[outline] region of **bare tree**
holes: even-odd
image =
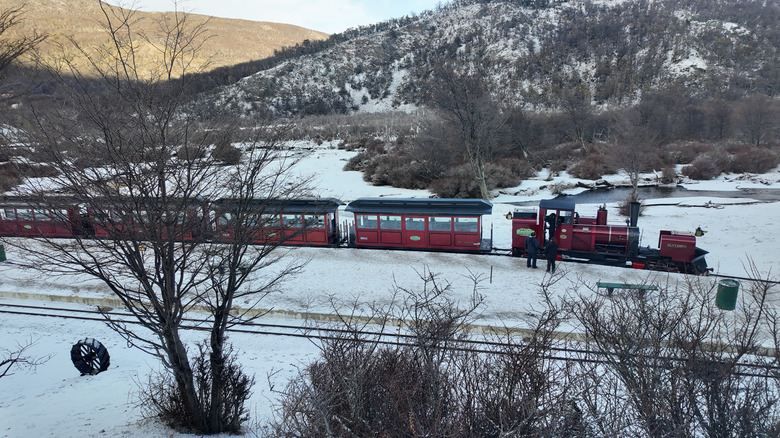
[[[47,39],[48,35],[35,32],[31,35],[15,36],[10,36],[11,29],[19,25],[24,18],[24,11],[25,5],[13,7],[0,11],[0,75],[4,73],[12,63],[22,56],[33,51],[40,43]]]
[[[588,138],[588,130],[594,118],[594,111],[591,102],[591,95],[585,83],[562,90],[558,99],[558,103],[562,111],[568,137],[573,141],[578,143],[586,155],[590,151],[586,141]]]
[[[25,5],[13,7],[0,11],[0,80],[4,79],[8,71],[10,66],[20,58],[27,54],[33,53],[38,45],[44,41],[48,36],[47,34],[39,34],[35,32],[31,35],[12,35],[12,30],[20,24],[24,18],[24,11]],[[4,181],[0,183],[0,188],[4,191],[11,188],[18,182],[16,176],[12,175],[6,170],[3,174]],[[10,151],[6,151],[7,146],[4,142],[0,142],[0,161],[6,161],[10,155]],[[24,90],[5,90],[4,93],[12,92],[16,94],[22,94],[26,89]],[[3,96],[0,100],[6,100],[8,96]]]
[[[49,360],[50,356],[47,356],[38,358],[27,355],[27,350],[34,345],[34,341],[29,341],[24,344],[18,343],[15,349],[0,349],[3,353],[0,357],[0,378],[12,375],[11,368],[31,368],[33,369]]]
[[[501,110],[497,99],[492,98],[486,79],[487,72],[483,70],[480,63],[476,62],[472,71],[464,70],[460,66],[442,61],[436,64],[433,71],[430,86],[431,101],[445,121],[456,132],[465,156],[472,170],[483,199],[489,200],[490,196],[487,183],[486,164],[492,157],[500,137],[499,132],[503,129],[507,119],[506,113]]]
[[[277,125],[244,129],[228,118],[205,124],[193,119],[186,110],[190,73],[197,68],[191,63],[205,36],[202,26],[189,27],[186,13],[166,14],[160,19],[157,52],[158,67],[149,78],[138,71],[138,39],[151,41],[150,37],[133,32],[134,15],[132,11],[109,8],[100,2],[113,46],[95,58],[87,55],[91,71],[70,70],[75,86],[65,88],[70,105],[64,108],[39,108],[34,105],[17,141],[38,149],[60,174],[39,186],[30,181],[26,194],[32,196],[32,207],[72,224],[78,235],[72,240],[38,239],[27,246],[27,265],[66,275],[86,275],[99,280],[119,299],[145,330],[122,324],[105,315],[110,326],[133,345],[161,359],[171,378],[160,383],[161,388],[146,391],[149,401],[172,426],[204,433],[238,432],[247,415],[244,406],[252,379],[243,374],[228,343],[227,329],[248,319],[248,315],[234,312],[237,300],[254,305],[288,276],[301,268],[302,262],[278,263],[284,255],[275,250],[283,240],[266,240],[253,246],[270,200],[300,196],[306,181],[287,177],[295,161],[280,148],[285,131]],[[208,339],[196,352],[183,338],[182,320],[194,307],[207,310]],[[246,152],[241,165],[226,167],[209,153],[229,132]],[[53,191],[75,197],[82,206],[82,220],[72,218],[49,206]],[[215,214],[227,218],[232,231],[228,239],[213,232]],[[230,199],[218,212],[208,200]]]
[[[738,108],[738,119],[742,133],[752,145],[757,147],[765,144],[767,139],[778,129],[777,116],[777,112],[773,100],[762,94],[754,94],[744,99],[740,104]]]
[[[659,145],[660,139],[655,131],[642,121],[639,112],[635,110],[626,110],[617,116],[614,124],[615,128],[612,135],[612,146],[610,152],[610,158],[616,168],[624,170],[628,175],[632,190],[628,202],[638,201],[638,190],[641,173],[647,171],[649,167],[659,162],[658,156],[656,152]]]
[[[726,138],[730,132],[734,116],[731,102],[722,99],[718,99],[707,102],[704,109],[705,115],[705,119],[709,128],[709,133],[710,137],[719,140]]]

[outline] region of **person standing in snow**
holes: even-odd
[[[536,269],[537,258],[538,250],[540,249],[540,245],[538,241],[535,236],[537,235],[533,231],[530,236],[526,238],[525,243],[525,247],[527,254],[527,267]]]
[[[558,254],[559,246],[554,238],[551,238],[545,246],[544,250],[547,263],[547,267],[546,271],[554,274],[556,266],[556,259]]]

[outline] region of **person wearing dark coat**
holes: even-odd
[[[526,238],[525,244],[525,248],[527,253],[527,267],[536,269],[537,259],[538,250],[540,249],[540,245],[538,241],[535,236],[535,232],[532,232],[530,236]]]
[[[556,259],[558,254],[559,246],[554,238],[549,240],[544,249],[545,255],[547,262],[547,267],[546,271],[553,273],[555,272],[556,264]]]

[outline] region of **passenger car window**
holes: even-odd
[[[432,231],[448,231],[448,232],[452,230],[452,218],[448,217],[428,217],[429,225],[429,230]]]
[[[260,222],[262,227],[276,227],[280,226],[280,218],[278,214],[260,214]]]
[[[222,213],[224,214],[219,215],[217,219],[217,222],[219,226],[228,226],[232,220],[232,214],[230,213]]]
[[[28,209],[18,209],[16,210],[17,216],[17,220],[26,221],[32,221],[33,219],[33,215],[32,210]]]
[[[302,226],[301,217],[300,215],[296,215],[284,214],[282,217],[282,221],[284,226],[294,228],[299,228]]]
[[[378,228],[378,216],[374,215],[356,215],[356,227],[364,229],[374,229]]]
[[[420,230],[424,230],[425,224],[425,218],[420,218],[410,217],[405,219],[405,229],[415,231]]]
[[[51,220],[51,216],[48,210],[40,210],[36,209],[35,211],[34,209],[34,216],[36,221],[49,221]]]
[[[325,221],[324,216],[320,215],[305,215],[304,218],[306,227],[313,228],[325,228]]]
[[[479,231],[478,226],[478,218],[455,218],[455,231],[464,232],[475,232]]]
[[[400,216],[380,216],[380,229],[393,230],[400,230],[402,222]]]

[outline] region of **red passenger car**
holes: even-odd
[[[197,201],[185,201],[171,200],[168,209],[154,199],[150,198],[148,202],[140,201],[137,206],[133,205],[122,206],[120,202],[107,202],[98,200],[88,209],[89,215],[89,226],[94,237],[103,239],[114,238],[132,238],[140,240],[160,239],[166,240],[171,236],[175,236],[175,240],[190,241],[200,237],[208,228],[207,209],[205,204]],[[151,227],[146,225],[151,223],[155,225]]]
[[[41,237],[70,237],[79,232],[80,228],[80,221],[79,206],[72,199],[47,199],[44,207],[23,198],[7,197],[0,200],[0,236]]]
[[[341,238],[338,225],[338,209],[342,202],[333,198],[303,198],[301,199],[257,199],[249,202],[232,199],[221,199],[214,202],[211,207],[215,220],[217,240],[227,242],[237,240],[235,221],[242,217],[246,226],[240,228],[252,234],[247,236],[248,243],[263,244],[306,245],[324,246],[340,244]]]
[[[350,243],[359,247],[471,251],[486,251],[491,249],[491,242],[482,240],[482,215],[492,214],[492,204],[486,201],[475,199],[360,198],[347,204],[346,211],[354,214],[355,220]]]

